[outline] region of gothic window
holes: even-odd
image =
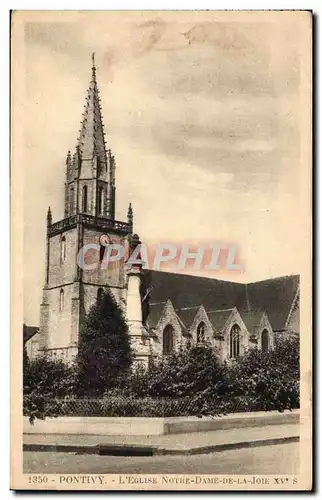
[[[100,303],[102,299],[104,292],[103,288],[98,288],[97,295],[97,302]]]
[[[87,212],[87,205],[88,201],[87,196],[88,198],[88,192],[86,184],[84,187],[83,185],[82,196],[82,210],[83,212]]]
[[[64,290],[62,289],[60,290],[59,301],[59,310],[61,313],[64,309]]]
[[[204,322],[200,322],[197,328],[197,343],[204,343],[205,341],[205,336],[206,326]]]
[[[63,263],[66,257],[66,239],[64,235],[61,239],[60,255],[60,259],[61,263]]]
[[[269,335],[267,329],[265,329],[262,331],[261,338],[261,345],[262,351],[267,352],[269,349]]]
[[[74,211],[74,188],[73,185],[70,189],[69,204],[69,214],[72,215]]]
[[[100,187],[98,193],[98,212],[99,214],[103,214],[104,212],[104,188],[102,187]]]
[[[173,352],[174,348],[174,330],[172,326],[171,325],[167,325],[164,330],[163,333],[163,354],[165,355],[170,354]]]
[[[234,324],[231,329],[230,334],[230,357],[233,358],[238,358],[240,354],[240,327],[236,324]]]

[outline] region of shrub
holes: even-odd
[[[201,394],[205,397],[212,394],[217,394],[217,388],[220,384],[223,376],[223,367],[213,349],[206,346],[195,346],[189,349],[181,350],[159,360],[150,366],[148,370],[139,366],[132,375],[129,386],[132,393],[139,397],[147,396],[154,397],[175,397],[179,398]]]
[[[300,380],[299,361],[299,337],[292,337],[286,338],[284,337],[277,340],[275,349],[268,352],[263,352],[256,349],[249,350],[244,356],[237,360],[226,364],[224,385],[222,389],[224,393],[234,396],[242,396],[250,399],[254,401],[260,410],[266,411],[271,410],[276,410],[281,411],[299,407],[299,384]]]

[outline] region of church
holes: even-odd
[[[139,243],[138,235],[133,235],[133,211],[130,203],[125,221],[115,220],[116,190],[116,160],[111,150],[106,148],[95,62],[93,57],[92,72],[79,134],[75,151],[67,153],[65,168],[65,189],[64,218],[55,222],[49,207],[47,216],[45,276],[39,328],[24,326],[24,342],[31,357],[47,352],[68,362],[75,356],[82,324],[90,308],[105,290],[109,289],[124,312],[128,322],[131,341],[137,361],[147,365],[151,358],[169,354],[182,346],[205,344],[215,347],[222,360],[239,357],[247,348],[254,347],[266,351],[273,348],[276,336],[299,332],[299,275],[292,275],[246,284],[195,276],[143,269],[139,261],[129,267],[119,263],[106,269],[98,265],[89,270],[84,270],[78,263],[77,255],[84,246],[94,244],[101,245],[102,234],[114,243],[129,247]],[[98,264],[102,253],[97,252]]]

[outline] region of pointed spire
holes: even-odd
[[[92,55],[92,78],[93,80],[96,79],[96,74],[95,57],[95,52],[93,52]]]
[[[130,231],[132,234],[133,228],[133,211],[131,203],[129,203],[128,211],[127,213],[127,217],[128,223],[130,227]]]
[[[127,214],[128,218],[131,217],[133,217],[133,211],[132,206],[130,201]]]
[[[48,207],[47,216],[47,227],[51,226],[52,224],[52,215],[50,206]]]
[[[99,92],[96,77],[96,72],[95,55],[93,52],[92,57],[92,76],[85,100],[85,106],[82,119],[78,141],[78,145],[80,149],[81,156],[86,160],[92,159],[96,154],[102,163],[106,163],[106,152],[104,136],[101,110]]]
[[[66,167],[67,177],[69,177],[72,164],[72,161],[71,154],[70,150],[68,150],[66,158]]]

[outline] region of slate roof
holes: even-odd
[[[39,331],[39,327],[35,326],[28,326],[25,324],[23,324],[23,343],[25,343],[29,340]]]
[[[164,309],[166,302],[162,302],[162,303],[155,304],[151,304],[149,308],[149,313],[147,323],[148,327],[152,328],[156,327]]]
[[[194,306],[189,308],[177,309],[176,312],[179,317],[186,327],[188,328],[191,326],[194,319],[198,311],[200,306],[198,305],[199,306]]]
[[[261,311],[250,312],[246,312],[242,311],[240,314],[244,323],[246,326],[247,330],[251,333],[255,332],[257,327],[259,326],[264,313]]]
[[[170,299],[175,309],[181,309],[196,306],[203,304],[206,309],[221,309],[232,308],[237,304],[243,302],[245,285],[241,283],[237,283],[209,278],[158,271],[145,271],[145,279],[147,286],[152,285],[153,287],[150,298],[150,303],[156,303],[165,302]]]
[[[225,309],[227,310],[207,311],[207,313],[208,317],[215,330],[220,333],[224,327],[226,322],[230,316],[232,312],[232,309]]]
[[[266,312],[273,330],[283,330],[286,321],[299,284],[299,275],[293,275],[275,278],[249,284],[237,283],[221,280],[196,276],[157,271],[145,271],[144,280],[146,286],[153,285],[150,297],[150,304],[165,303],[169,298],[179,316],[187,327],[186,321],[192,323],[192,307],[197,312],[198,307],[203,304],[207,312],[225,310],[236,307],[240,313],[245,312]],[[155,323],[155,317],[159,312],[159,319],[162,311],[158,310],[153,311],[153,306],[151,306],[152,319]],[[217,321],[217,329],[223,320],[218,313],[213,319]]]
[[[248,292],[251,309],[253,311],[260,310],[266,312],[273,330],[283,330],[296,293],[300,283],[300,279],[299,275],[291,275],[248,284]]]

